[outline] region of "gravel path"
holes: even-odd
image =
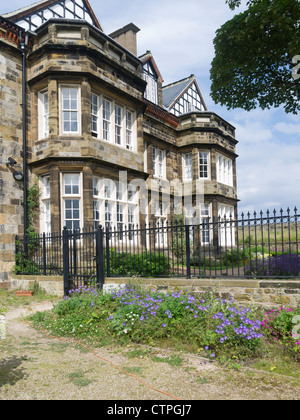
[[[181,353],[175,354],[183,360],[182,366],[172,366],[168,361],[174,352],[165,350],[153,349],[143,355],[132,352],[142,348],[137,346],[117,347],[102,347],[91,351],[77,344],[59,340],[48,336],[42,331],[33,328],[23,320],[29,314],[27,309],[15,309],[6,313],[6,339],[0,339],[0,400],[151,400],[178,401],[204,400],[298,400],[300,396],[300,381],[271,373],[246,370],[225,369],[202,358]],[[43,304],[38,307],[38,311],[49,310],[51,305]]]

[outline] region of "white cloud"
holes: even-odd
[[[300,124],[295,124],[283,122],[279,122],[281,123],[277,123],[274,128],[278,131],[284,134],[290,135],[297,134],[300,141]]]

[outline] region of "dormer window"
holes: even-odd
[[[156,104],[158,104],[158,90],[157,75],[149,61],[147,62],[146,62],[143,68],[143,77],[146,82],[147,82],[147,86],[144,95],[146,99]]]

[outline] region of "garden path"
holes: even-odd
[[[108,347],[94,348],[93,353],[82,346],[47,336],[45,332],[33,328],[23,320],[29,313],[28,309],[18,308],[6,312],[6,339],[0,339],[0,400],[144,400],[186,401],[207,400],[300,400],[300,383],[279,375],[243,369],[239,370],[224,368],[203,358],[176,352],[177,359],[183,362],[174,366],[170,362],[173,351],[157,349],[142,353],[141,348],[133,345],[125,347]],[[49,310],[53,304],[45,303],[38,306],[32,306],[32,310]]]

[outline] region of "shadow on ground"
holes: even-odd
[[[19,357],[14,356],[0,360],[0,388],[6,385],[13,385],[23,378],[29,376],[22,367],[22,363],[26,360],[26,357]]]

